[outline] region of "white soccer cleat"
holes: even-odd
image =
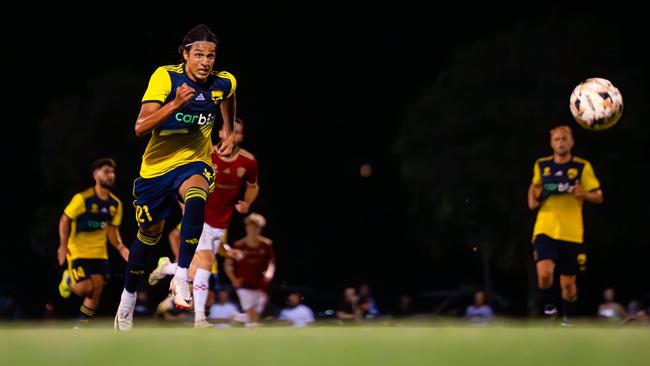
[[[133,317],[135,304],[124,304],[121,302],[118,308],[115,318],[114,322],[114,326],[115,330],[122,331],[126,331],[130,330],[133,326]]]
[[[185,310],[192,310],[192,296],[190,290],[190,285],[187,280],[183,280],[177,279],[175,275],[170,282],[170,291],[173,296],[173,300],[177,308]]]
[[[166,276],[163,272],[163,267],[171,262],[169,258],[167,257],[161,257],[158,261],[157,267],[150,273],[148,280],[149,285],[153,286],[155,285],[162,279]]]

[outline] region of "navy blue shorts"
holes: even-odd
[[[182,197],[179,196],[178,189],[184,181],[193,175],[202,175],[206,180],[209,186],[213,186],[214,174],[211,166],[203,162],[193,162],[174,169],[160,176],[152,178],[144,178],[140,177],[135,180],[133,192],[135,197],[134,204],[136,211],[136,219],[139,225],[146,225],[166,219],[177,207],[179,201],[182,202]]]
[[[91,275],[102,275],[104,279],[108,279],[109,273],[109,263],[107,259],[92,259],[78,258],[68,262],[68,270],[73,283],[80,282],[89,279]]]
[[[534,257],[536,262],[543,260],[551,260],[555,263],[557,272],[561,275],[576,275],[586,270],[587,257],[584,248],[584,244],[552,239],[545,235],[541,234],[536,236],[534,243]]]

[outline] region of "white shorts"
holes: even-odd
[[[260,290],[247,289],[241,288],[236,290],[240,303],[242,309],[245,311],[252,308],[254,309],[256,313],[261,314],[264,309],[268,299],[267,294]]]
[[[206,250],[211,251],[215,256],[220,246],[222,238],[225,236],[227,230],[212,227],[206,223],[204,223],[203,228],[199,242],[197,246],[196,251],[202,250]]]

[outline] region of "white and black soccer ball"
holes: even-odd
[[[570,97],[570,110],[576,122],[586,129],[595,131],[600,130],[604,130],[613,127],[619,120],[622,114],[623,108],[623,100],[622,95],[618,89],[608,80],[601,78],[590,78],[577,85]]]

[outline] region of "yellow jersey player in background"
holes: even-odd
[[[59,231],[60,243],[57,254],[59,265],[63,265],[67,261],[68,268],[64,271],[59,287],[59,291],[62,297],[67,298],[72,291],[84,299],[80,309],[79,327],[85,325],[94,315],[100,300],[103,288],[109,273],[108,256],[106,242],[107,238],[126,261],[130,250],[123,244],[119,230],[123,212],[122,202],[109,190],[114,186],[116,165],[112,158],[102,158],[92,164],[92,174],[95,181],[94,186],[74,195],[72,199],[65,209],[59,221]]]
[[[217,148],[219,154],[230,155],[234,137],[232,133],[236,110],[235,94],[236,80],[230,73],[213,71],[218,43],[217,38],[206,25],[201,24],[190,30],[185,36],[179,48],[183,61],[180,65],[158,67],[150,79],[135,126],[136,136],[150,135],[149,142],[143,155],[140,176],[134,183],[136,218],[139,228],[136,238],[130,248],[130,254],[125,273],[125,282],[114,325],[117,330],[128,330],[132,327],[137,285],[144,273],[145,262],[154,245],[159,241],[166,219],[180,201],[185,207],[181,223],[180,246],[177,270],[170,284],[176,306],[183,309],[192,308],[192,297],[189,286],[188,269],[201,235],[204,218],[204,210],[208,195],[214,186],[214,176],[210,155],[212,150],[211,133],[219,110],[227,133]]]
[[[575,303],[577,299],[576,275],[585,269],[587,260],[583,243],[583,224],[582,211],[583,201],[599,204],[603,202],[603,194],[591,164],[586,160],[572,155],[571,151],[574,144],[572,132],[569,126],[560,126],[551,130],[550,144],[554,155],[536,160],[534,167],[533,179],[528,191],[528,205],[531,210],[538,209],[533,235],[534,254],[538,279],[538,284],[544,304],[544,313],[553,319],[559,312],[554,303],[552,289],[554,274],[556,267],[560,277],[560,283],[563,305],[564,324],[568,324],[569,318],[575,314]]]

